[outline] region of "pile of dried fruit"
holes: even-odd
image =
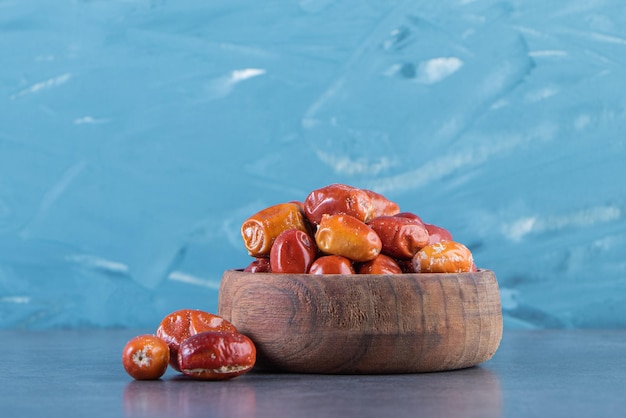
[[[410,212],[401,212],[398,204],[375,192],[342,184],[332,184],[311,192],[304,201],[293,201],[274,205],[261,210],[244,221],[241,227],[241,234],[247,251],[254,259],[244,270],[250,272],[290,273],[299,274],[388,274],[413,273],[454,273],[476,271],[471,251],[464,245],[453,240],[449,231],[439,226],[423,222],[417,214]]]
[[[199,310],[183,309],[172,313],[163,318],[155,334],[146,334],[135,337],[128,341],[122,352],[122,363],[128,374],[138,380],[147,380],[158,379],[165,374],[168,366],[192,378],[204,380],[224,380],[239,376],[251,370],[256,362],[256,347],[248,337],[238,332],[235,326],[219,316]]]

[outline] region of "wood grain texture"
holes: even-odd
[[[342,275],[308,275],[249,273],[229,269],[223,274],[218,303],[218,314],[233,323],[239,331],[249,336],[257,346],[257,364],[259,368],[290,372],[344,374],[429,372],[470,367],[489,360],[497,350],[502,336],[502,316],[499,290],[495,274],[489,270],[456,274]]]

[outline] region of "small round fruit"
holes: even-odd
[[[137,336],[128,341],[123,350],[122,357],[123,367],[130,376],[137,380],[155,380],[160,378],[166,372],[170,357],[170,352],[169,347],[162,339],[153,335],[147,334]]]

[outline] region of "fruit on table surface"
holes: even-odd
[[[228,321],[222,317],[205,311],[190,309],[181,309],[167,315],[160,323],[156,333],[136,336],[128,341],[122,350],[122,364],[127,373],[136,380],[153,380],[161,378],[169,365],[177,371],[196,379],[222,380],[242,375],[254,367],[256,359],[256,348],[252,340],[240,332]],[[175,360],[171,359],[174,353]]]
[[[148,334],[137,336],[128,341],[125,346],[122,353],[122,359],[123,367],[130,376],[137,380],[155,380],[163,376],[167,369],[170,358],[170,353],[169,346],[160,338],[154,335]]]
[[[165,316],[159,325],[156,332],[156,336],[166,342],[170,350],[170,359],[169,364],[175,370],[180,371],[178,360],[178,353],[181,343],[189,337],[202,332],[209,331],[222,331],[236,333],[237,330],[235,326],[221,317],[205,311],[193,309],[181,309]]]
[[[252,369],[256,361],[256,348],[253,342],[247,336],[238,333],[222,332],[202,332],[189,337],[181,343],[178,355],[178,361],[182,373],[192,378],[204,380],[223,380],[232,378],[245,373]]]

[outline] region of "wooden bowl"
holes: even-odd
[[[231,322],[254,341],[257,348],[257,368],[285,372],[339,374],[418,373],[466,368],[489,360],[497,350],[502,336],[502,314],[498,284],[494,273],[489,270],[455,274],[335,275],[249,273],[238,270],[228,270],[223,274],[218,303],[218,314]]]

